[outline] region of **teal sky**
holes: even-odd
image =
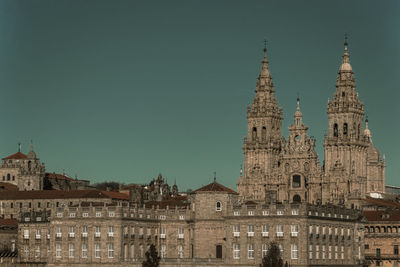
[[[323,161],[323,135],[328,123],[326,111],[327,100],[335,92],[335,83],[343,49],[343,36],[346,31],[349,35],[350,60],[356,77],[357,90],[367,112],[375,146],[387,157],[387,184],[400,185],[399,117],[400,113],[400,1],[377,1],[231,1],[32,1],[0,0],[0,7],[0,153],[2,157],[17,152],[17,142],[22,142],[22,152],[28,152],[31,138],[38,156],[45,164],[48,171],[63,172],[96,182],[108,180],[141,183],[147,182],[160,172],[171,182],[176,180],[181,189],[196,188],[210,182],[215,170],[219,181],[234,188],[243,159],[242,144],[247,128],[246,107],[252,100],[261,63],[264,37],[268,40],[268,57],[278,100],[284,111],[283,129],[286,137],[296,106],[296,97],[299,92],[305,123],[310,127],[309,134],[316,137],[320,161]]]

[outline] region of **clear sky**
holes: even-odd
[[[283,129],[286,137],[296,106],[296,97],[299,92],[305,124],[310,127],[309,134],[316,137],[320,161],[323,161],[323,135],[328,123],[326,111],[327,100],[334,94],[336,77],[343,51],[343,36],[346,31],[349,35],[350,60],[355,73],[357,88],[368,115],[374,144],[387,158],[387,184],[400,185],[400,146],[399,142],[400,88],[400,2],[395,0],[379,1],[299,1],[189,1],[36,1],[0,0],[0,108],[1,112],[0,153],[3,157],[16,152],[18,142],[22,142],[22,150],[27,154],[31,138],[38,156],[46,165],[47,171],[63,172],[96,182],[110,180],[124,182],[145,183],[160,172],[171,182],[176,180],[181,189],[196,188],[210,182],[215,170],[219,181],[226,185],[235,187],[243,157],[242,146],[247,127],[246,107],[252,100],[261,63],[264,37],[268,40],[268,57],[278,100],[284,111]]]

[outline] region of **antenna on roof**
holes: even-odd
[[[216,172],[214,172],[214,182],[216,182]]]
[[[21,152],[21,143],[19,141],[18,146],[18,152]]]

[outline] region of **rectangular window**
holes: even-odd
[[[108,229],[108,235],[109,237],[113,237],[114,235],[114,230],[113,226],[109,226]]]
[[[291,225],[291,236],[296,237],[298,236],[298,225]]]
[[[236,259],[240,259],[240,244],[235,243],[234,245],[233,243],[233,258]]]
[[[75,235],[74,230],[74,226],[70,226],[69,231],[69,237],[74,237],[74,233]]]
[[[62,254],[62,248],[60,243],[57,243],[56,246],[56,258],[61,258]]]
[[[262,235],[263,237],[267,237],[269,234],[268,229],[268,225],[262,225]]]
[[[24,230],[24,236],[23,234],[24,239],[29,239],[29,230],[27,229]]]
[[[113,243],[109,243],[108,246],[108,258],[114,258],[114,247]]]
[[[183,239],[184,237],[184,229],[182,228],[178,228],[178,237],[179,239]]]
[[[40,258],[41,254],[40,246],[38,246],[40,245],[36,246],[35,253],[35,258]]]
[[[335,246],[335,259],[338,259],[338,246]]]
[[[96,212],[95,215],[97,217],[101,217],[101,212]]]
[[[88,217],[89,213],[88,215],[88,212],[83,212],[82,215],[82,217]]]
[[[234,237],[239,237],[240,235],[240,225],[233,225],[233,233]]]
[[[399,250],[398,245],[394,245],[394,254],[397,255],[399,254]]]
[[[329,246],[328,249],[328,259],[332,259],[332,256],[331,252],[332,250],[332,246]]]
[[[101,244],[97,243],[95,245],[95,258],[100,258],[100,245]]]
[[[248,236],[250,237],[254,236],[254,225],[249,225],[248,228]]]
[[[311,224],[309,227],[309,234],[312,234],[313,232],[313,227]]]
[[[312,253],[313,249],[313,246],[311,245],[309,245],[309,259],[313,259],[313,251]]]
[[[101,226],[95,226],[95,237],[100,237],[101,233],[101,231],[99,230],[101,230],[100,227]]]
[[[315,248],[315,258],[318,259],[319,259],[319,245],[316,245]]]
[[[87,258],[87,250],[88,252],[87,244],[86,243],[82,243],[82,258]]]
[[[248,259],[254,259],[254,244],[248,244]]]
[[[240,212],[238,211],[234,211],[234,216],[240,216]]]
[[[322,248],[322,259],[325,259],[325,245],[323,245]]]
[[[109,213],[109,217],[114,217],[115,216],[115,212],[114,211],[110,211]]]
[[[76,213],[74,212],[72,212],[68,215],[72,218],[76,217]]]
[[[380,257],[381,256],[381,252],[380,248],[376,248],[376,257]]]
[[[69,258],[74,258],[75,247],[73,243],[70,243],[69,246]]]
[[[165,258],[166,256],[166,245],[163,244],[162,246],[161,244],[160,255],[161,258]]]
[[[87,237],[88,235],[88,227],[86,226],[82,226],[82,237]]]
[[[267,255],[268,251],[268,244],[262,244],[262,257],[265,257]]]
[[[59,238],[62,236],[62,231],[61,227],[56,227],[56,237]]]
[[[299,213],[298,209],[293,209],[292,211],[292,215],[298,215]]]
[[[254,216],[254,212],[255,211],[251,210],[249,211],[248,212],[249,217],[250,216]]]
[[[297,244],[292,244],[291,247],[291,259],[298,259],[298,248]]]
[[[162,227],[160,230],[160,238],[164,239],[165,237],[166,239],[166,228]]]
[[[178,258],[183,258],[184,254],[183,247],[182,245],[178,245]]]
[[[268,210],[264,210],[263,213],[264,217],[265,216],[269,215],[269,211]]]
[[[277,234],[276,232],[277,236],[278,237],[283,237],[283,225],[277,225]]]
[[[283,210],[277,210],[277,215],[283,215],[284,214]]]

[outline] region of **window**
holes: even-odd
[[[222,259],[222,245],[216,245],[216,258],[221,259]]]
[[[311,245],[309,245],[309,259],[313,259],[313,251],[312,253],[313,246]]]
[[[178,258],[183,258],[184,253],[183,250],[183,246],[182,245],[178,245]]]
[[[234,245],[233,243],[233,258],[236,259],[240,259],[240,244],[235,243]]]
[[[87,237],[88,235],[88,227],[86,226],[82,226],[82,237]]]
[[[63,213],[59,212],[57,214],[58,219],[59,218],[63,217]]]
[[[221,202],[217,201],[219,202],[216,202],[216,211],[221,211],[222,210],[221,206]]]
[[[301,176],[299,175],[293,175],[292,178],[292,187],[296,188],[301,187]]]
[[[280,248],[281,255],[283,255],[283,245],[282,244],[278,244],[279,250]]]
[[[315,252],[316,259],[319,259],[319,245],[316,245],[315,248],[316,254]]]
[[[268,244],[262,244],[262,257],[265,257],[267,255],[268,251]]]
[[[366,250],[369,249],[369,244],[365,244],[365,248]]]
[[[101,212],[96,212],[95,216],[97,217],[101,217]]]
[[[88,217],[88,212],[83,212],[82,215],[82,217]]]
[[[62,231],[61,227],[56,227],[56,237],[59,238],[62,236]]]
[[[178,237],[179,239],[183,239],[184,237],[184,229],[182,228],[178,228]]]
[[[325,259],[325,245],[323,245],[322,248],[322,259]]]
[[[248,244],[248,259],[254,259],[254,244]]]
[[[268,210],[264,210],[263,213],[264,217],[265,216],[269,215],[269,211]]]
[[[267,237],[268,235],[268,225],[262,225],[262,235],[263,237]]]
[[[165,237],[166,239],[166,228],[162,227],[160,230],[160,238],[164,239]]]
[[[38,229],[36,231],[36,239],[41,239],[41,231],[42,230]]]
[[[298,236],[298,225],[291,225],[291,236],[296,237]]]
[[[398,245],[394,245],[394,254],[397,255],[399,254],[399,250]]]
[[[76,213],[75,212],[71,212],[69,215],[69,217],[73,218],[76,217]]]
[[[248,228],[248,236],[250,237],[254,236],[254,225],[249,225]]]
[[[60,243],[57,243],[56,246],[56,258],[61,258],[62,254],[62,248]]]
[[[160,220],[165,220],[166,218],[166,216],[164,215],[160,215]]]
[[[109,237],[113,237],[114,235],[114,231],[113,226],[109,226],[108,229],[108,235]]]
[[[73,243],[70,243],[69,246],[69,258],[74,258],[75,247]]]
[[[328,259],[332,259],[332,256],[331,252],[332,250],[332,246],[329,246],[328,249]]]
[[[348,131],[348,124],[346,123],[344,123],[343,128],[343,134],[346,135],[347,135]]]
[[[240,212],[238,211],[234,211],[234,216],[240,216]]]
[[[277,225],[277,237],[283,237],[283,225]]]
[[[161,258],[165,258],[166,256],[166,245],[163,244],[162,246],[161,244],[160,255]]]
[[[251,210],[249,211],[248,212],[249,217],[250,216],[254,216],[254,212],[255,211]]]
[[[114,217],[115,216],[115,212],[114,211],[110,211],[109,213],[109,217]]]
[[[301,197],[297,194],[293,196],[293,202],[297,203],[301,202]]]
[[[292,215],[299,215],[299,213],[298,209],[293,209],[292,211]]]
[[[292,244],[291,247],[291,259],[298,259],[298,248],[297,244]]]
[[[87,258],[87,254],[88,248],[87,250],[87,245],[88,244],[84,243],[82,245],[82,258]]]
[[[97,243],[95,245],[95,258],[100,258],[100,245],[101,244]]]
[[[335,123],[333,129],[333,135],[334,137],[338,137],[338,125],[339,124]]]
[[[40,246],[38,245],[37,244],[35,251],[35,258],[40,258],[41,252]]]
[[[233,228],[233,233],[235,237],[239,237],[240,235],[240,225],[234,225]]]
[[[114,258],[114,247],[113,243],[109,243],[108,246],[108,258]]]
[[[70,226],[69,229],[69,237],[74,237],[74,233],[75,235],[74,230],[74,226]]]
[[[277,210],[277,215],[283,215],[284,214],[283,210]]]
[[[179,220],[185,220],[185,216],[184,215],[180,215],[179,218]]]
[[[95,226],[95,237],[100,237],[101,234],[100,229],[101,231],[100,226]]]

